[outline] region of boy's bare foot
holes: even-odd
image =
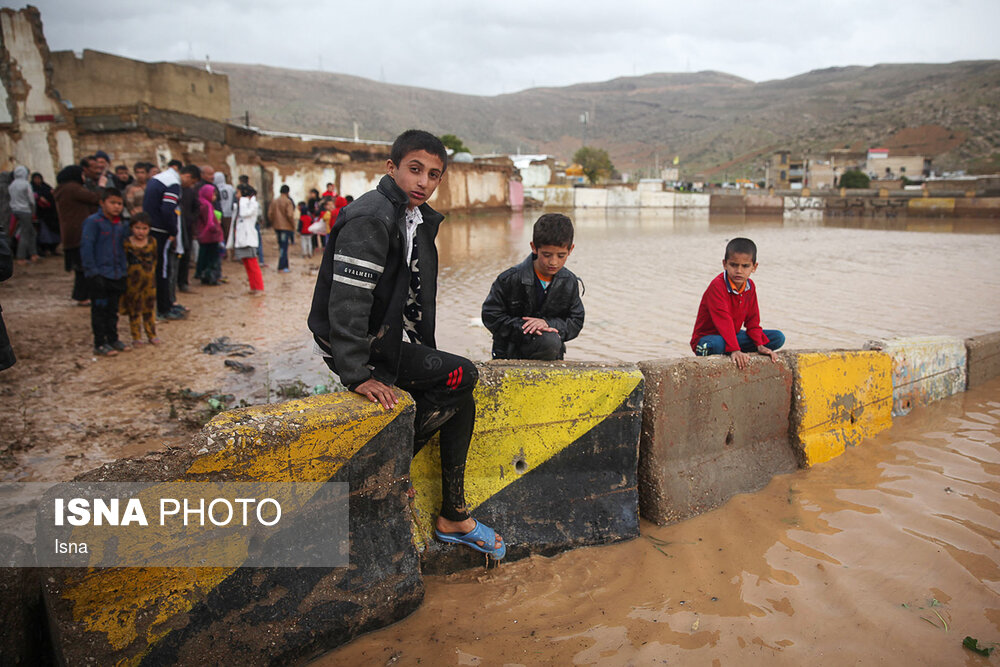
[[[464,535],[472,531],[476,528],[477,524],[476,520],[471,517],[463,521],[458,522],[449,520],[441,516],[438,516],[435,523],[436,529],[441,533],[458,535],[459,536]],[[499,550],[503,545],[502,537],[498,534],[495,535],[495,543],[492,547],[493,550]],[[476,544],[487,549],[492,548],[486,545],[483,541],[477,539]]]

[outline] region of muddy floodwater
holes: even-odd
[[[654,665],[995,665],[962,647],[965,636],[1000,644],[1000,379],[985,386],[914,411],[891,428],[822,466],[778,477],[758,493],[737,496],[720,508],[672,526],[658,527],[642,522],[640,538],[622,544],[578,549],[552,558],[534,557],[488,570],[427,577],[424,605],[404,621],[362,637],[314,662],[318,665]]]
[[[987,664],[960,647],[964,635],[1000,642],[1000,383],[915,411],[883,434],[829,464],[776,479],[767,489],[667,529],[643,524],[643,537],[628,543],[506,564],[494,571],[428,578],[426,602],[413,617],[322,658],[325,664],[386,664],[647,664],[652,663],[719,664]],[[720,269],[726,240],[747,235],[759,245],[757,282],[763,325],[784,330],[790,349],[858,347],[869,339],[921,335],[971,336],[1000,330],[1000,221],[936,220],[805,220],[727,218],[634,211],[576,211],[576,247],[567,265],[585,281],[586,322],[580,338],[567,344],[569,360],[629,361],[690,355],[689,340],[701,293]],[[192,314],[185,320],[158,324],[163,344],[110,358],[93,357],[88,309],[73,305],[61,257],[16,269],[13,279],[0,284],[0,303],[19,363],[0,375],[0,480],[61,481],[117,458],[185,444],[209,415],[208,395],[232,405],[280,400],[291,392],[333,382],[313,349],[305,322],[319,259],[303,260],[293,248],[290,274],[277,274],[274,236],[267,233],[264,298],[249,298],[242,265],[225,262],[228,284],[179,295]],[[534,214],[451,216],[440,229],[438,347],[477,359],[487,359],[491,340],[479,321],[481,304],[496,274],[526,257]],[[201,353],[206,344],[222,335],[257,350],[238,360],[254,368],[244,375],[224,365],[225,357]]]

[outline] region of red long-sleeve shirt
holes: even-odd
[[[736,335],[739,330],[745,327],[748,336],[759,346],[769,342],[760,325],[760,318],[755,286],[752,280],[747,279],[747,284],[742,292],[737,293],[731,288],[724,271],[710,283],[701,300],[691,340],[691,347],[694,351],[699,340],[705,335],[721,335],[726,342],[726,353],[740,350]]]

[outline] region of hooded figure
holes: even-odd
[[[31,175],[31,185],[36,201],[36,211],[39,222],[38,237],[39,249],[54,255],[56,251],[56,246],[60,243],[59,230],[59,224],[52,187],[44,181],[44,177],[40,173],[36,172]]]
[[[216,186],[209,184],[203,184],[198,191],[198,198],[199,212],[197,228],[197,238],[199,245],[195,277],[201,280],[202,284],[215,285],[221,281],[221,259],[219,251],[219,247],[224,238],[221,223],[221,215],[214,209],[213,202],[216,195]]]
[[[83,221],[98,210],[100,197],[83,185],[83,169],[78,165],[70,165],[63,168],[57,175],[56,181],[57,186],[53,194],[56,204],[64,255],[65,270],[75,272],[72,298],[82,305],[88,305],[88,291],[79,250],[81,243]]]
[[[224,237],[228,237],[229,228],[233,214],[233,206],[235,199],[235,187],[225,182],[225,176],[222,172],[216,171],[213,178],[219,197],[219,209],[222,215],[222,225]]]
[[[16,219],[16,229],[15,236],[18,240],[16,257],[23,263],[37,258],[36,230],[34,225],[35,205],[34,193],[28,180],[29,170],[24,166],[17,166],[14,170],[14,179],[8,187],[10,198],[10,208]]]

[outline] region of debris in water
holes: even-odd
[[[201,349],[203,353],[212,354],[225,354],[229,356],[234,356],[245,357],[256,352],[253,345],[231,342],[229,338],[224,336],[215,339]]]

